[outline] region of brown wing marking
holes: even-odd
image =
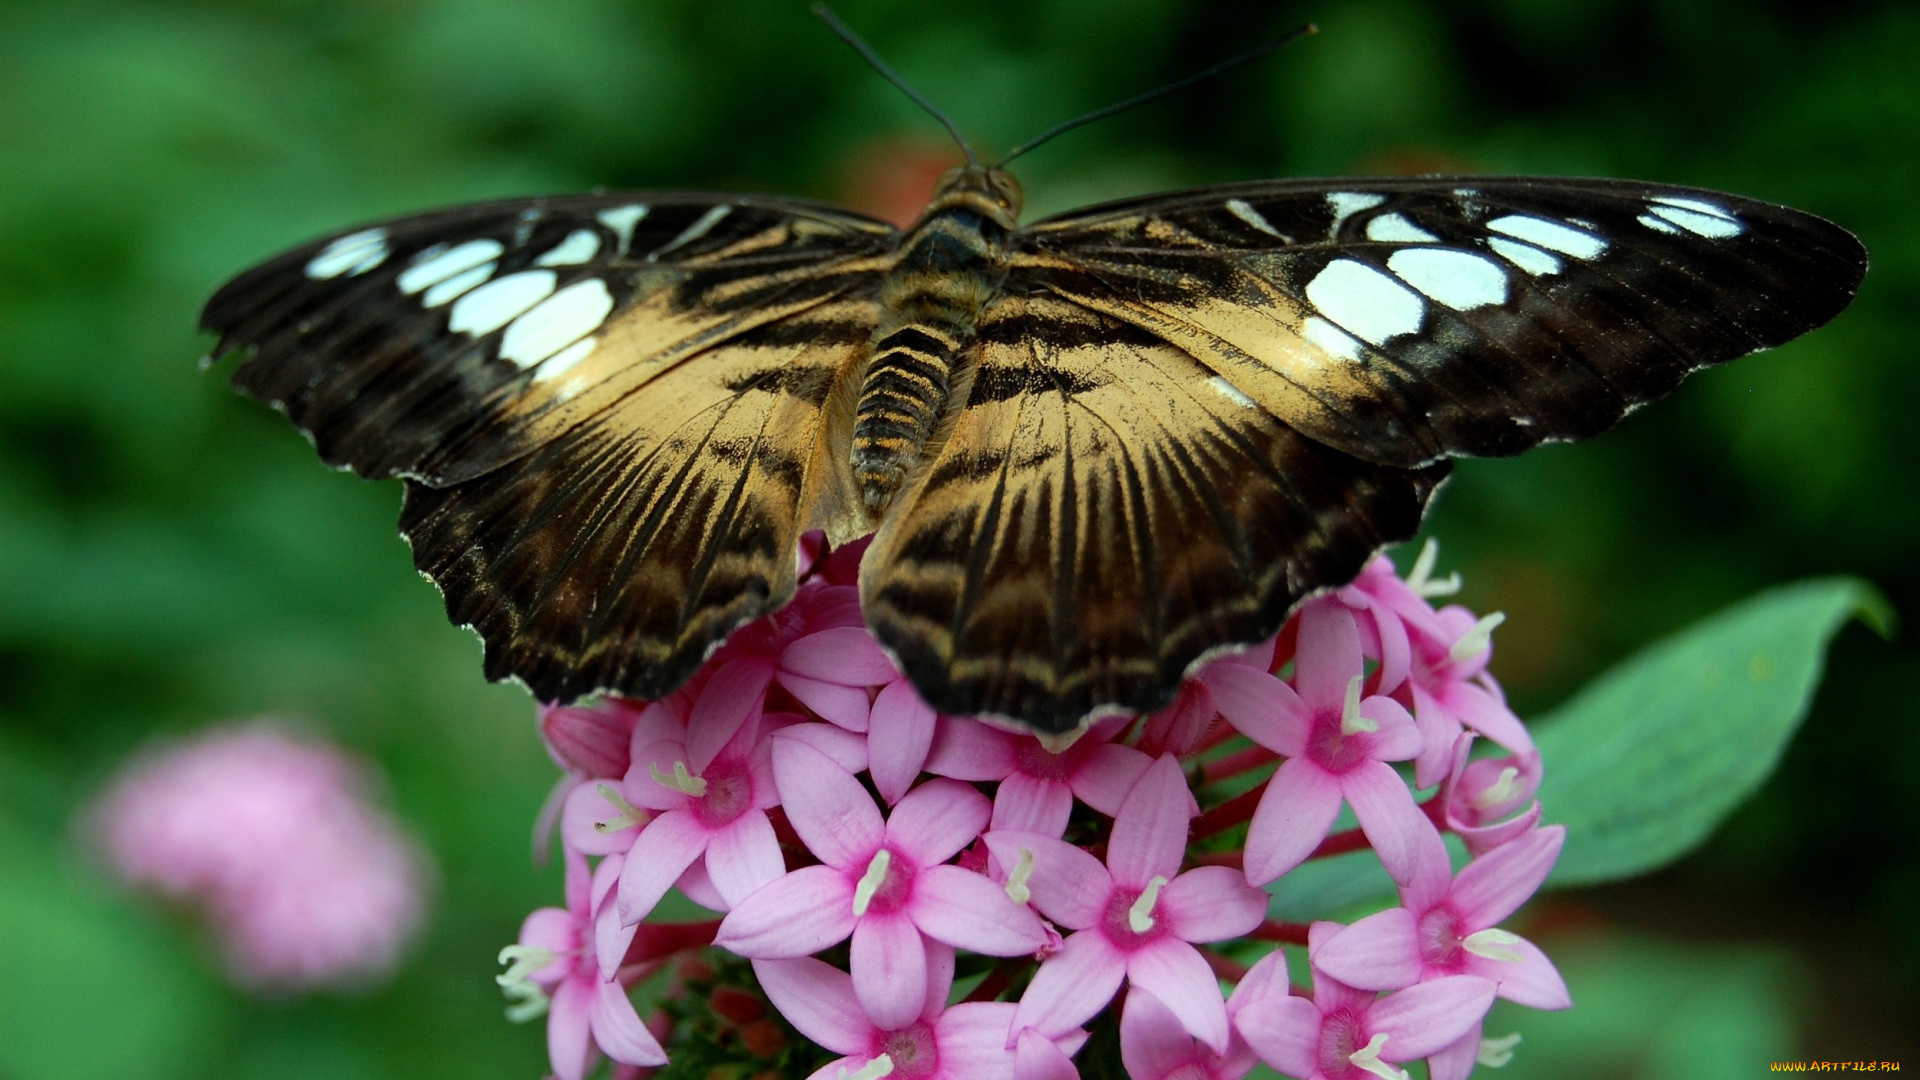
[[[1035,296],[998,300],[984,315],[969,396],[933,461],[897,504],[866,557],[861,584],[868,623],[932,705],[950,713],[998,713],[1049,731],[1066,730],[1098,710],[1155,708],[1169,700],[1187,668],[1211,650],[1259,640],[1277,631],[1293,604],[1317,587],[1350,579],[1379,546],[1411,535],[1446,465],[1411,471],[1372,465],[1311,442],[1257,406],[1186,353],[1133,326],[1054,298]]]
[[[803,530],[835,526],[852,501],[846,483],[849,381],[878,314],[872,300],[841,300],[748,332],[664,372],[592,420],[486,476],[440,489],[409,481],[400,527],[413,545],[416,565],[442,589],[451,619],[476,629],[485,642],[489,678],[518,677],[543,700],[568,700],[600,690],[656,698],[678,687],[731,629],[784,605],[795,588],[795,545]]]

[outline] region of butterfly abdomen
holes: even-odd
[[[871,350],[856,409],[852,461],[854,476],[868,508],[881,511],[910,474],[946,408],[958,364],[975,339],[978,315],[998,288],[1005,271],[991,233],[994,227],[966,209],[931,215],[906,239],[900,259],[880,288],[884,314],[871,339]]]

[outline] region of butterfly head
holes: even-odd
[[[969,164],[952,168],[942,175],[933,197],[922,216],[923,220],[944,211],[965,208],[1009,231],[1015,230],[1023,199],[1022,189],[1012,175],[1001,169]]]

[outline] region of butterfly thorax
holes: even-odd
[[[948,406],[951,391],[975,337],[977,317],[1005,280],[1007,240],[1015,228],[1021,199],[1018,186],[1006,173],[973,166],[948,171],[923,215],[901,241],[898,258],[879,287],[884,314],[874,330],[856,412],[852,466],[865,503],[875,514],[883,510],[911,473]]]

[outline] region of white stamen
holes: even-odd
[[[1449,658],[1456,663],[1465,661],[1489,648],[1493,630],[1507,620],[1504,612],[1494,612],[1479,619],[1449,650]]]
[[[673,765],[673,771],[671,779],[660,772],[656,763],[649,763],[648,770],[653,780],[662,786],[696,798],[703,797],[707,789],[707,783],[703,778],[692,776],[684,762],[676,761]]]
[[[1498,962],[1518,962],[1523,958],[1522,953],[1510,947],[1522,941],[1519,936],[1503,930],[1490,928],[1468,935],[1462,942],[1462,948],[1475,955]]]
[[[1341,733],[1348,736],[1379,731],[1379,724],[1375,721],[1360,714],[1362,675],[1355,675],[1348,684],[1342,710]]]
[[[1005,889],[1007,895],[1017,903],[1024,905],[1030,901],[1031,893],[1028,884],[1035,866],[1035,856],[1031,849],[1021,847],[1019,861],[1010,876]]]
[[[499,953],[498,962],[509,964],[508,970],[496,976],[496,981],[506,996],[512,1000],[506,1010],[506,1017],[513,1023],[524,1023],[546,1014],[551,1002],[542,988],[531,981],[531,975],[555,962],[556,955],[549,949],[515,944],[504,947]]]
[[[1503,768],[1495,782],[1474,797],[1471,803],[1478,809],[1485,810],[1511,799],[1519,792],[1518,778],[1520,770],[1516,767],[1509,766]]]
[[[1452,572],[1445,580],[1435,581],[1430,578],[1437,560],[1438,550],[1437,541],[1430,537],[1424,543],[1412,569],[1405,579],[1406,585],[1417,595],[1427,598],[1456,595],[1462,586],[1461,578],[1458,572]]]
[[[601,783],[597,785],[597,793],[609,804],[619,811],[617,815],[608,819],[595,821],[594,827],[597,832],[604,833],[616,832],[645,823],[648,819],[645,813],[632,806],[612,784]]]
[[[1144,934],[1154,927],[1155,921],[1152,915],[1160,889],[1168,883],[1168,878],[1157,875],[1150,879],[1145,890],[1141,893],[1129,910],[1128,915],[1128,927],[1136,934]]]
[[[1389,1037],[1384,1033],[1375,1033],[1365,1047],[1348,1055],[1348,1059],[1351,1064],[1384,1080],[1410,1080],[1410,1073],[1381,1060],[1379,1056]]]
[[[1508,1064],[1513,1056],[1513,1048],[1522,1041],[1521,1033],[1515,1032],[1500,1038],[1482,1038],[1476,1062],[1489,1068],[1501,1068]]]
[[[530,983],[503,989],[507,996],[514,999],[505,1010],[505,1016],[511,1023],[526,1023],[546,1015],[550,1008],[550,998],[539,986]]]
[[[890,852],[883,848],[875,854],[861,880],[857,883],[853,904],[853,912],[856,917],[864,916],[873,898],[886,880],[891,860]]]
[[[882,1053],[855,1072],[849,1074],[843,1065],[838,1071],[838,1080],[876,1080],[891,1075],[894,1070],[894,1065],[890,1056]]]

